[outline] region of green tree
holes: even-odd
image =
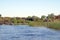
[[[12,21],[14,24],[17,24],[17,19],[15,18],[13,18]]]
[[[55,16],[54,13],[50,13],[52,14],[48,14],[47,19],[53,21],[54,21]]]
[[[45,20],[46,18],[45,14],[44,16],[43,14],[41,17],[41,20]]]
[[[40,19],[40,18],[36,16],[32,16],[32,20],[35,21],[41,20]]]

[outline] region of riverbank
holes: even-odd
[[[60,30],[60,22],[32,22],[27,25],[34,26],[42,26],[54,29]]]
[[[42,26],[53,29],[60,30],[60,22],[40,22],[30,21],[26,23],[25,23],[13,24],[11,24],[11,25],[28,25],[34,27],[41,27]],[[10,25],[10,24],[3,24],[4,25]]]
[[[60,30],[60,22],[44,22],[32,21],[28,21],[24,23],[19,23],[13,24],[15,23],[11,24],[0,24],[1,25],[28,25],[34,27],[41,27],[42,26],[53,29]]]
[[[56,29],[60,30],[60,15],[57,15],[57,16],[53,14],[49,14],[48,16],[42,15],[41,18],[37,17],[38,16],[34,16],[22,17],[1,17],[1,14],[0,17],[0,25],[23,25],[36,26],[44,26],[50,28]]]

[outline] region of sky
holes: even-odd
[[[47,16],[49,14],[54,13],[56,15],[60,14],[60,0],[0,0],[0,13],[4,18],[5,16],[12,17],[23,17],[32,16],[36,16],[41,17],[42,15],[46,15]]]

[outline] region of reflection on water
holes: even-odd
[[[7,25],[0,25],[0,40],[60,40],[60,31],[50,29],[43,27],[30,27],[27,25],[14,25],[16,26],[12,25],[13,26]]]

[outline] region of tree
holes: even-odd
[[[28,16],[27,19],[29,21],[33,21],[31,16]]]
[[[41,17],[41,20],[45,20],[46,18],[45,14],[44,16],[43,14]]]
[[[47,19],[51,21],[54,21],[55,16],[54,13],[50,13],[52,14],[48,14]]]
[[[12,21],[13,24],[17,24],[17,19],[15,18],[13,18]]]
[[[1,18],[1,13],[0,16]]]
[[[32,16],[32,20],[35,21],[41,20],[40,19],[40,18],[36,16]]]

